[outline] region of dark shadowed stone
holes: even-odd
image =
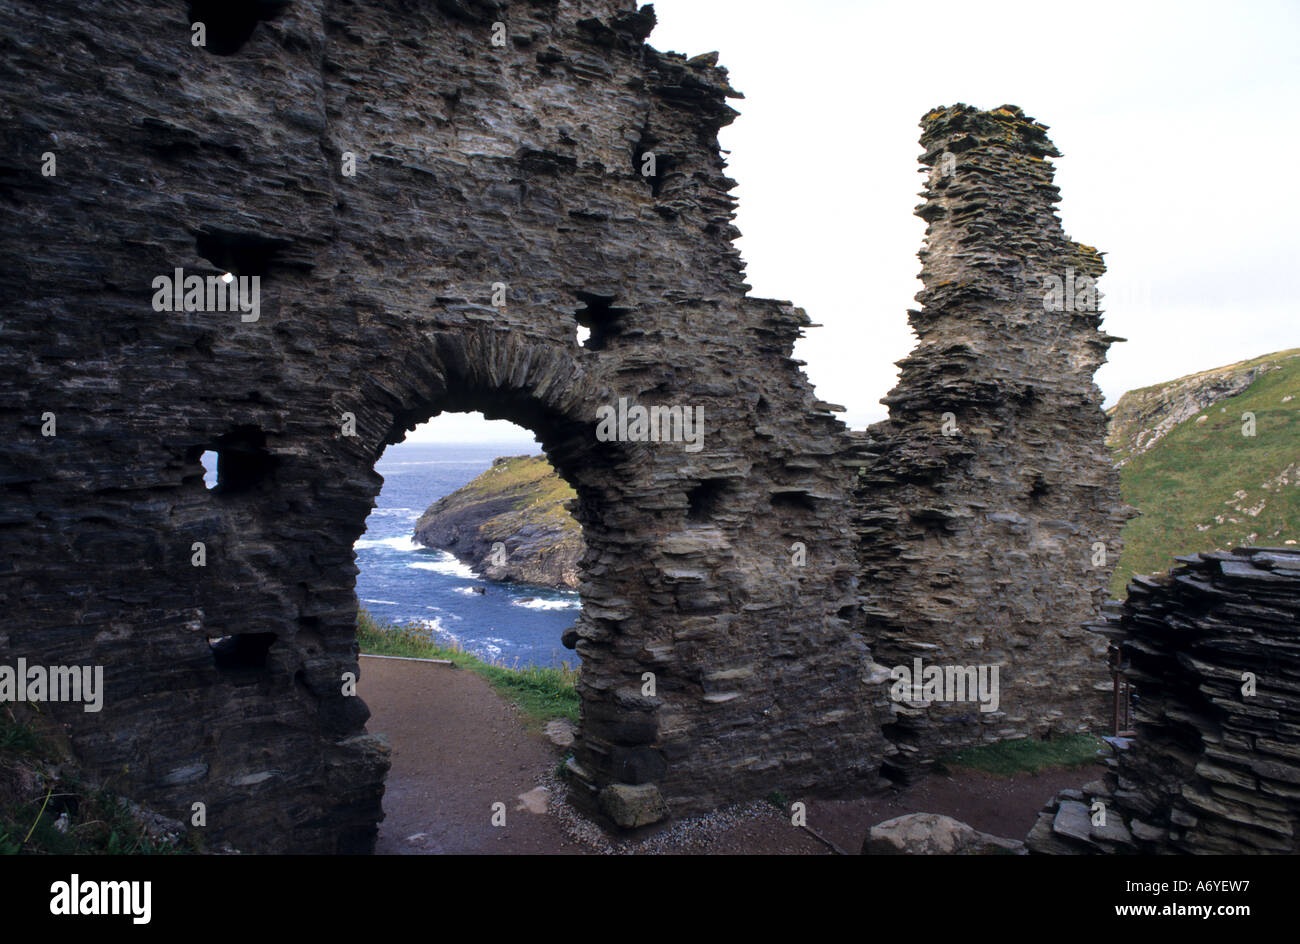
[[[629,748],[616,746],[610,749],[610,756],[612,767],[621,782],[636,785],[656,781],[662,778],[667,771],[667,765],[661,753],[651,748]]]
[[[1026,841],[1032,852],[1050,854],[1109,854],[1119,850],[1152,854],[1251,854],[1300,852],[1300,753],[1272,739],[1280,732],[1300,732],[1300,688],[1290,681],[1300,676],[1300,565],[1299,550],[1243,548],[1179,557],[1182,564],[1166,576],[1134,579],[1124,604],[1101,629],[1120,642],[1137,697],[1135,739],[1109,739],[1116,749],[1103,779],[1083,787],[1085,795],[1106,797],[1106,826],[1092,826],[1085,806],[1072,800],[1078,791],[1063,791],[1049,803]],[[1241,593],[1240,586],[1269,588]],[[1281,579],[1259,581],[1260,574]]]

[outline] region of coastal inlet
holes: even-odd
[[[385,480],[375,508],[367,519],[367,529],[354,545],[359,573],[355,587],[360,606],[380,621],[421,626],[439,643],[457,643],[478,656],[507,665],[557,667],[566,662],[574,666],[579,658],[561,645],[561,633],[575,622],[581,607],[575,590],[512,580],[493,581],[477,575],[466,560],[480,561],[465,548],[455,547],[463,559],[443,549],[423,546],[415,540],[416,526],[426,508],[463,488],[492,468],[496,457],[521,451],[519,444],[444,444],[404,443],[390,446],[375,467]],[[465,535],[476,530],[461,508],[458,531]],[[495,502],[496,513],[511,510],[521,498],[517,495],[505,503]],[[512,474],[509,479],[517,485],[520,476]]]

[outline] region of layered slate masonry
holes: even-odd
[[[364,851],[373,847],[389,753],[347,680],[358,674],[354,546],[383,482],[373,468],[384,447],[440,411],[477,411],[531,428],[575,492],[585,545],[580,584],[581,725],[569,771],[575,803],[628,827],[780,791],[790,797],[877,785],[885,694],[861,630],[855,539],[846,513],[853,443],[791,357],[808,317],[792,304],[747,296],[718,130],[735,116],[726,74],[712,55],[690,59],[646,46],[654,14],[629,2],[318,0],[248,4],[0,0],[0,290],[6,299],[0,355],[0,596],[6,604],[0,659],[104,667],[103,711],[51,705],[85,774],[182,823],[204,803],[208,838],[250,851]],[[619,402],[703,410],[703,443],[598,441],[596,411]],[[153,281],[175,273],[259,280],[257,311],[155,308]],[[219,485],[205,488],[201,455],[218,453]],[[208,46],[194,45],[204,17]]]
[[[905,777],[950,750],[986,741],[1098,729],[1106,722],[1106,643],[1082,627],[1096,616],[1118,555],[1120,530],[1130,512],[1120,500],[1119,481],[1103,446],[1107,423],[1093,376],[1114,339],[1102,331],[1095,280],[1105,271],[1100,252],[1066,238],[1055,209],[1059,196],[1048,157],[1059,156],[1044,127],[1011,105],[987,111],[959,105],[930,111],[922,120],[924,202],[915,212],[927,222],[917,309],[908,314],[919,343],[902,362],[898,386],[883,400],[891,415],[861,436],[864,464],[854,497],[868,638],[877,661],[890,668],[936,667],[955,674],[997,669],[999,699],[953,701],[954,689],[909,691],[893,701],[885,732],[898,749],[888,760],[891,773]]]
[[[1245,547],[1177,558],[1184,563],[1164,576],[1134,579],[1120,613],[1093,628],[1120,643],[1136,694],[1136,738],[1115,741],[1103,779],[1059,794],[1047,805],[1026,841],[1031,852],[1046,854],[1248,854],[1300,852],[1300,552],[1293,548]]]

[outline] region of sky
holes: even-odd
[[[658,0],[651,46],[693,55],[716,50],[743,98],[730,103],[742,114],[719,134],[740,203],[736,222],[753,295],[794,301],[818,324],[795,348],[822,399],[848,407],[841,419],[856,429],[886,417],[879,401],[896,383],[896,364],[915,344],[905,313],[914,306],[924,222],[912,215],[920,200],[918,121],[932,107],[962,102],[985,109],[1013,103],[1044,124],[1063,157],[1054,160],[1063,201],[1057,206],[1068,236],[1105,252],[1109,272],[1099,280],[1104,331],[1128,340],[1114,345],[1096,377],[1108,407],[1125,391],[1300,344],[1296,222],[1300,212],[1300,52],[1300,2],[1162,3],[869,2],[861,0]],[[529,440],[512,425],[459,414],[440,418],[407,440]]]

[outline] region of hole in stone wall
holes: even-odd
[[[203,48],[216,55],[229,56],[239,51],[250,38],[258,22],[273,19],[285,10],[292,0],[191,0],[189,7],[190,23],[202,22],[206,30],[206,44]]]
[[[366,680],[365,700],[372,713],[368,730],[388,732],[395,753],[417,750],[453,754],[462,749],[467,730],[453,719],[462,706],[424,665],[380,662],[367,656],[383,638],[404,640],[405,655],[445,658],[438,646],[451,646],[494,664],[519,669],[540,668],[559,684],[547,696],[563,702],[575,696],[582,663],[569,644],[585,649],[591,637],[578,638],[575,624],[583,609],[575,584],[585,553],[581,526],[567,512],[576,493],[550,464],[542,444],[584,435],[587,427],[557,428],[561,421],[533,401],[463,388],[436,401],[445,412],[428,421],[432,406],[417,401],[399,412],[373,469],[384,481],[355,546],[360,676]],[[402,772],[395,766],[387,778],[388,791],[433,789],[429,773]],[[498,776],[513,777],[522,761],[514,737],[489,759]],[[430,722],[413,734],[391,726],[394,715],[409,711],[423,714]],[[558,719],[548,724],[548,735],[561,745],[573,744],[573,724]],[[381,848],[388,837],[404,844],[408,832],[396,832],[391,819],[380,827]],[[451,772],[448,789],[472,789],[463,772]],[[507,415],[513,423],[469,412],[471,402],[495,417]]]
[[[219,637],[210,637],[208,641],[211,649],[216,667],[223,671],[244,671],[264,669],[267,667],[269,650],[276,639],[276,633],[249,633]]]
[[[780,509],[810,512],[816,510],[815,501],[807,492],[799,490],[772,493],[771,504],[774,509]]]
[[[217,268],[238,276],[266,276],[284,249],[291,245],[291,240],[254,233],[211,227],[206,227],[195,233],[196,252]]]
[[[643,131],[641,139],[632,147],[632,164],[634,172],[650,189],[652,196],[657,198],[660,194],[667,175],[676,165],[676,158],[660,149],[658,140],[647,131]]]
[[[693,521],[708,521],[715,517],[720,508],[727,486],[727,479],[704,479],[687,493],[688,506],[687,519]]]
[[[278,462],[266,449],[264,433],[255,427],[238,427],[218,439],[215,450],[205,452],[204,456],[214,455],[216,459],[216,484],[208,486],[220,494],[235,494],[250,490],[271,476]]]
[[[455,644],[486,660],[559,669],[572,658],[561,639],[582,611],[576,583],[584,548],[581,530],[567,507],[576,503],[576,493],[551,464],[531,430],[507,421],[489,421],[480,413],[451,412],[421,424],[384,450],[374,468],[385,480],[355,548],[357,566],[356,593],[361,609],[377,624],[414,626],[436,643]]]
[[[204,479],[205,487],[210,490],[216,487],[218,483],[218,455],[215,451],[207,450],[202,453],[199,460],[204,470]]]
[[[615,307],[613,303],[617,296],[575,290],[574,296],[585,305],[574,313],[579,327],[588,329],[589,334],[583,344],[588,350],[603,350],[610,339],[624,332],[625,326],[622,319],[628,313],[628,309]]]

